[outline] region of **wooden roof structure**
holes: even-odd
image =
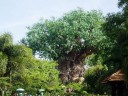
[[[106,83],[118,81],[125,81],[125,74],[121,71],[123,70],[118,70],[118,71],[109,76],[102,81],[102,83]]]

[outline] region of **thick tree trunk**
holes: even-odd
[[[62,60],[59,64],[59,68],[60,72],[61,72],[60,77],[63,83],[66,83],[74,81],[79,82],[80,80],[80,78],[82,78],[84,74],[85,70],[83,64],[81,63],[73,62],[65,60],[63,62]]]
[[[73,51],[64,56],[64,57],[59,59],[58,61],[59,65],[58,67],[60,71],[61,72],[60,77],[62,81],[62,83],[66,84],[64,83],[75,82],[79,82],[81,83],[84,79],[84,74],[85,70],[83,62],[86,57],[87,56],[91,54],[92,52],[92,47],[87,48],[89,49],[79,51],[77,52],[73,52]]]

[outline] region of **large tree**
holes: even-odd
[[[106,42],[105,39],[106,38],[103,33],[101,25],[104,23],[104,19],[102,13],[98,11],[92,10],[94,11],[87,12],[81,9],[77,9],[66,14],[62,17],[57,19],[55,18],[48,20],[42,20],[27,29],[29,30],[26,37],[21,41],[28,46],[33,49],[34,53],[39,55],[43,58],[46,58],[56,60],[58,61],[59,65],[58,67],[61,72],[60,76],[63,82],[75,81],[79,80],[79,78],[83,76],[84,72],[83,61],[85,58],[87,56],[93,52],[103,47],[103,43]]]
[[[0,69],[1,69],[0,73],[1,71],[0,76],[0,81],[1,79],[4,83],[1,84],[6,84],[4,85],[3,85],[2,90],[5,90],[6,89],[6,85],[8,85],[10,86],[7,87],[11,87],[10,85],[13,85],[13,76],[17,73],[23,73],[25,64],[27,64],[27,61],[31,58],[33,57],[32,52],[32,50],[31,49],[26,47],[23,45],[15,45],[13,44],[13,40],[11,34],[7,33],[0,35]]]
[[[59,71],[56,69],[55,68],[57,65],[57,63],[52,61],[40,60],[37,59],[33,57],[32,51],[31,49],[23,45],[15,44],[13,44],[12,36],[8,33],[6,33],[1,35],[0,36],[0,96],[4,96],[4,92],[6,89],[7,91],[9,87],[13,95],[13,91],[14,93],[16,89],[20,87],[25,88],[25,90],[32,93],[34,92],[36,93],[38,88],[40,88],[42,87],[49,91],[54,90],[59,90],[60,86],[59,88],[60,81],[58,77],[59,75]]]

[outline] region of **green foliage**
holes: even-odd
[[[9,78],[7,77],[0,77],[0,90],[4,90],[8,88],[6,87],[10,87],[11,85],[9,82]]]
[[[67,90],[70,89],[68,90],[73,90],[73,91],[66,94],[64,95],[68,96],[72,96],[70,95],[76,96],[83,95],[81,96],[86,95],[88,95],[87,91],[85,91],[84,86],[81,84],[74,82],[72,82],[66,85]]]
[[[123,70],[125,74],[127,82],[126,80],[127,85],[128,83],[128,57],[125,57],[124,61],[123,62]]]
[[[11,45],[12,45],[12,38],[11,34],[7,33],[3,34],[0,36],[0,51],[2,51],[7,47]]]
[[[128,1],[126,0],[118,0],[119,2],[118,1],[118,6],[123,9],[122,12],[124,17],[127,17],[128,11]]]
[[[7,61],[8,60],[6,55],[4,54],[2,53],[4,52],[0,52],[0,76],[3,76],[6,71],[6,67]]]
[[[124,58],[123,55],[123,54],[126,52],[121,49],[124,47],[123,44],[127,37],[127,36],[126,32],[127,34],[125,27],[124,29],[124,24],[122,23],[126,20],[123,18],[122,19],[122,14],[120,13],[116,13],[118,14],[109,14],[106,19],[106,22],[103,27],[104,27],[105,32],[108,37],[109,37],[111,42],[112,42],[112,47],[110,49],[109,53],[106,55],[109,55],[109,58],[106,62],[105,60],[106,64],[111,65],[113,65],[114,66],[116,70],[120,68],[121,68],[122,64],[122,59]]]
[[[29,69],[27,75],[26,73],[26,77],[28,75],[30,77],[27,81],[29,81],[27,82],[31,84],[28,85],[35,87],[33,86],[37,87],[38,85],[38,88],[42,87],[46,89],[47,90],[56,90],[59,85],[59,79],[58,77],[59,71],[56,69],[55,68],[57,65],[58,64],[52,61],[39,61],[37,60],[33,66],[33,67]],[[26,83],[27,83],[26,80],[24,80]]]
[[[86,88],[87,92],[91,93],[89,92],[93,93],[92,92],[99,94],[104,94],[104,92],[105,92],[109,89],[106,87],[101,83],[104,78],[106,78],[106,75],[108,70],[107,66],[104,66],[100,64],[98,65],[96,65],[88,69],[85,74],[85,82],[87,83]]]
[[[27,92],[34,93],[36,93],[38,89],[43,88],[47,91],[58,90],[60,89],[59,84],[60,86],[60,81],[58,77],[59,73],[57,69],[54,68],[57,66],[57,63],[52,61],[46,61],[42,60],[44,61],[38,60],[32,60],[31,64],[29,61],[28,64],[23,68],[25,68],[24,71],[17,73],[16,72],[14,76],[13,74],[13,86],[15,86],[14,90],[15,89],[18,87],[22,87],[25,88]]]
[[[26,38],[22,40],[22,44],[23,43],[27,45],[31,48],[33,49],[34,53],[38,53],[44,57],[48,57],[50,58],[57,59],[64,56],[70,52],[72,51],[76,51],[88,48],[88,47],[92,46],[95,48],[99,48],[97,47],[101,45],[103,47],[102,43],[105,42],[102,40],[106,39],[102,31],[101,25],[104,23],[104,19],[101,12],[93,10],[94,11],[88,12],[87,12],[81,9],[80,9],[69,12],[62,17],[57,19],[47,20],[41,21],[34,25],[35,26],[30,27]]]
[[[118,43],[122,45],[120,49],[121,49],[121,51],[123,54],[122,53],[123,57],[123,61],[122,59],[123,65],[123,69],[126,75],[127,83],[128,85],[128,62],[127,64],[128,60],[127,57],[128,59],[128,1],[126,0],[119,0],[119,4],[118,2],[119,7],[123,8],[122,9],[122,17],[124,20],[124,22],[122,22],[123,28],[124,29],[125,29],[124,35],[123,33],[121,36],[122,37],[121,40],[122,38],[124,39],[120,42]]]
[[[5,50],[5,52],[8,56],[13,57],[19,57],[17,56],[22,57],[29,57],[32,56],[30,57],[34,56],[32,54],[32,50],[31,49],[26,47],[27,46],[21,45],[14,45],[7,47]]]
[[[103,62],[103,58],[101,54],[102,53],[98,54],[92,54],[86,57],[84,63],[88,66],[101,65],[102,65],[104,61]]]
[[[27,62],[31,60],[28,59],[31,59],[33,57],[32,54],[32,50],[22,45],[14,45],[12,41],[12,36],[8,33],[4,33],[6,34],[2,34],[0,37],[0,49],[1,47],[0,52],[0,76],[1,80],[4,80],[4,83],[1,84],[5,84],[2,86],[6,86],[6,84],[10,85],[9,84],[13,86],[14,84],[14,81],[16,82],[15,83],[20,81],[20,80],[18,81],[17,79],[17,81],[13,79],[15,78],[12,78],[17,75],[15,74],[18,74],[23,73],[26,65],[24,65],[29,63]],[[7,81],[4,79],[1,78],[8,78],[8,81]],[[19,75],[19,77],[22,77],[22,75]]]
[[[10,37],[6,37],[9,35],[7,34],[3,34],[5,35],[0,36],[0,40],[1,48],[2,48],[0,51],[0,88],[4,88],[5,91],[5,88],[11,88],[11,91],[15,91],[17,88],[21,87],[25,89],[28,93],[36,93],[39,88],[43,88],[47,91],[58,90],[59,92],[61,88],[59,87],[60,83],[60,81],[58,77],[59,75],[59,71],[55,68],[57,65],[57,63],[53,61],[39,60],[35,58],[34,57],[31,49],[23,45],[15,45],[8,42],[9,39],[10,41]],[[2,42],[5,40],[7,42]],[[10,34],[9,36],[11,36]]]
[[[72,82],[73,83],[68,83],[70,84],[66,85],[66,87],[74,90],[75,91],[79,91],[84,87],[82,85],[78,83]]]
[[[110,55],[109,59],[106,61],[105,62],[106,64],[113,65],[114,69],[114,70],[123,69],[125,73],[125,74],[128,74],[127,69],[127,65],[128,49],[128,1],[126,0],[119,0],[118,6],[122,8],[122,12],[120,12],[112,14],[108,14],[107,19],[106,17],[106,21],[103,27],[104,27],[104,30],[106,34],[110,39],[110,40],[113,44],[114,46],[109,50],[111,50],[109,54],[107,55]],[[126,75],[126,79],[128,76]]]

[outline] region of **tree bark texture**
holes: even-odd
[[[64,83],[75,82],[80,82],[80,83],[84,80],[84,76],[85,70],[83,62],[86,57],[92,53],[93,49],[92,47],[87,48],[89,49],[77,51],[72,51],[66,55],[62,58],[61,57],[58,61],[59,65],[58,68],[60,71],[61,72],[60,77],[62,81],[62,83],[66,84]]]

